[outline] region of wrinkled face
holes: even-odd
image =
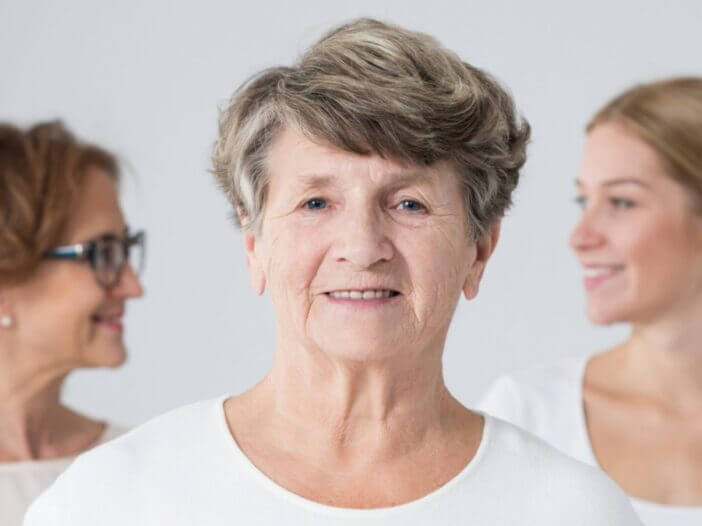
[[[106,289],[99,285],[88,262],[45,260],[31,278],[4,293],[4,300],[16,321],[11,331],[18,348],[43,366],[65,370],[88,366],[117,366],[125,360],[122,319],[127,298],[142,296],[141,285],[130,267],[126,268],[120,281],[112,288]],[[92,169],[85,176],[77,205],[70,217],[61,244],[81,243],[109,233],[124,237],[126,225],[119,206],[116,185],[110,177],[99,169]]]
[[[288,128],[275,141],[268,156],[269,190],[261,232],[244,235],[254,289],[269,288],[277,319],[279,340],[355,360],[381,359],[397,353],[421,352],[429,348],[441,350],[448,326],[462,289],[471,299],[476,293],[484,262],[489,253],[470,240],[457,177],[447,165],[439,163],[431,167],[404,166],[377,156],[362,156],[315,143]]]
[[[648,323],[661,317],[702,307],[702,217],[693,211],[692,200],[685,188],[666,175],[664,167],[656,152],[646,143],[618,124],[607,123],[596,126],[588,137],[577,182],[579,199],[583,206],[583,214],[571,236],[571,245],[584,267],[588,317],[596,323],[631,322]]]

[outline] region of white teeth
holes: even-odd
[[[584,269],[584,273],[585,277],[590,278],[604,276],[613,274],[619,269],[611,267],[589,267]]]
[[[390,290],[366,290],[362,291],[358,290],[346,290],[342,291],[334,291],[329,293],[332,297],[336,298],[360,300],[388,298],[392,295]]]

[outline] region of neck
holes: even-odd
[[[630,339],[621,348],[622,362],[632,381],[641,386],[645,386],[648,393],[669,404],[683,411],[698,411],[702,409],[702,315],[690,317],[659,321],[655,323],[633,325]]]
[[[375,460],[399,456],[419,447],[451,424],[462,406],[452,398],[445,387],[442,374],[440,345],[435,353],[431,349],[413,356],[403,353],[375,362],[346,360],[310,348],[279,345],[272,372],[255,389],[255,396],[276,427],[275,436],[286,436],[291,447],[307,449],[311,453],[348,457],[352,454]]]
[[[14,352],[3,347],[0,351],[0,461],[17,461],[41,458],[50,451],[57,425],[67,411],[60,403],[60,390],[66,373],[39,367],[26,358],[27,353]]]

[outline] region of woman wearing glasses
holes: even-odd
[[[595,324],[628,323],[632,329],[627,340],[602,353],[569,359],[501,378],[485,396],[482,409],[519,425],[579,460],[601,467],[629,494],[645,525],[702,525],[702,77],[665,80],[635,87],[614,98],[591,120],[576,190],[583,213],[571,236],[571,246],[583,266],[588,318]]]
[[[81,367],[117,367],[125,360],[122,319],[127,299],[141,296],[143,291],[130,261],[137,261],[143,245],[143,234],[129,235],[117,199],[118,166],[114,157],[100,148],[78,141],[59,123],[43,123],[25,132],[7,124],[0,124],[0,522],[5,526],[19,525],[26,506],[66,468],[75,455],[118,434],[118,430],[104,422],[88,418],[61,404],[61,386],[70,372]]]

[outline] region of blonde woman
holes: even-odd
[[[632,329],[626,341],[600,354],[573,359],[501,378],[484,397],[481,408],[529,430],[575,458],[601,467],[629,494],[644,523],[654,526],[702,525],[702,289],[702,78],[679,78],[638,86],[618,96],[597,113],[587,127],[587,141],[577,182],[577,200],[584,211],[571,236],[571,245],[583,267],[589,319],[596,324],[628,323]]]

